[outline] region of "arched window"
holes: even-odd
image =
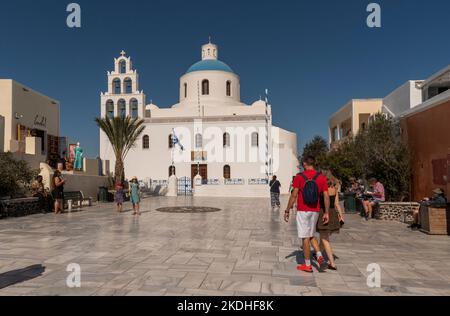
[[[149,149],[150,147],[150,140],[148,135],[144,135],[142,140],[143,144],[142,145],[143,149]]]
[[[126,78],[124,81],[124,89],[126,94],[131,94],[132,92],[132,80],[130,78]]]
[[[202,148],[203,144],[203,139],[201,134],[196,134],[195,137],[195,147],[198,148]]]
[[[121,82],[119,78],[117,78],[113,80],[113,93],[116,94],[121,94]]]
[[[126,104],[125,100],[121,99],[118,102],[118,115],[123,118],[127,117],[126,116]]]
[[[108,100],[106,103],[106,115],[110,118],[114,118],[114,102],[112,100]]]
[[[119,72],[123,74],[124,73],[126,73],[126,62],[125,60],[121,60],[119,64]]]
[[[169,177],[173,176],[171,175],[176,175],[176,167],[174,166],[170,166],[169,169]]]
[[[259,145],[259,134],[256,132],[255,132],[251,134],[251,143],[252,147],[258,147]]]
[[[168,138],[168,144],[169,148],[173,148],[174,147],[173,140],[173,136],[171,133]]]
[[[226,86],[226,94],[227,96],[231,96],[231,81],[227,81]]]
[[[187,83],[184,83],[184,98],[187,98]]]
[[[133,118],[138,118],[138,101],[134,98],[130,100],[130,116]]]
[[[229,133],[224,133],[223,136],[223,147],[230,147],[231,142],[231,138]]]
[[[231,179],[231,169],[229,165],[225,165],[223,169],[223,175],[224,179]]]
[[[203,80],[202,83],[202,95],[209,95],[209,81],[207,80]]]

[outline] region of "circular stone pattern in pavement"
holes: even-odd
[[[184,206],[180,207],[166,207],[157,209],[157,211],[165,213],[204,213],[217,212],[221,211],[221,209],[209,207],[197,207],[195,206],[191,207],[187,206]]]

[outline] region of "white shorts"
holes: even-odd
[[[316,232],[317,223],[319,218],[320,213],[318,212],[306,212],[298,211],[297,214],[297,222],[298,236],[300,239],[307,238],[311,238],[315,236]]]

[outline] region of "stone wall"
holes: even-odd
[[[401,203],[388,202],[380,203],[379,212],[377,218],[380,220],[392,221],[396,221],[409,223],[413,223],[413,217],[412,215],[415,210],[419,210],[421,204],[413,202]]]

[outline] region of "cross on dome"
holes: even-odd
[[[122,49],[121,53],[120,53],[123,58],[126,54],[127,53],[123,50]]]

